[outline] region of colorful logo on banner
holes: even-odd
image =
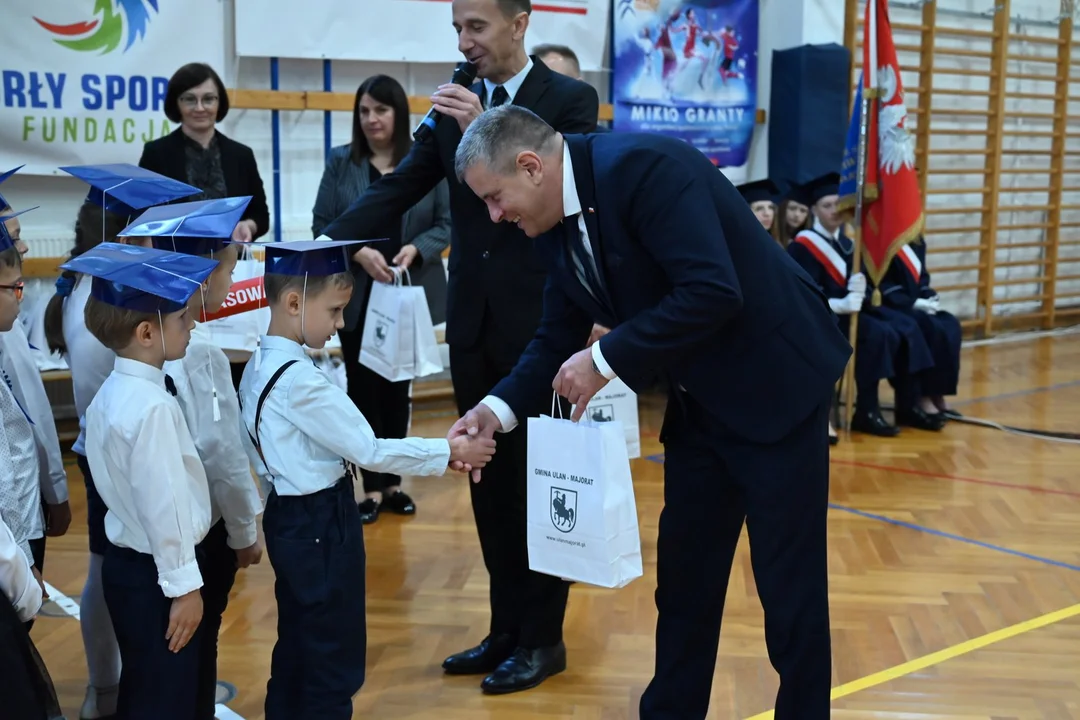
[[[68,24],[51,23],[34,16],[34,20],[44,29],[56,36],[54,42],[69,49],[81,52],[97,52],[104,54],[114,51],[120,44],[126,33],[125,53],[136,41],[145,37],[151,17],[148,7],[158,12],[158,0],[96,0],[93,12],[94,18]]]
[[[615,131],[653,132],[678,137],[695,146],[720,167],[734,167],[746,164],[756,120],[757,65],[759,0],[618,0],[615,6],[613,87]]]

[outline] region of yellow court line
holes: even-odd
[[[831,699],[835,700],[868,688],[885,683],[1010,638],[1080,615],[1080,603],[1072,606],[1031,619],[946,648],[930,654],[836,687],[831,690]],[[753,716],[746,720],[771,720],[774,716],[774,711],[770,710]]]

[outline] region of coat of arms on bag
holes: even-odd
[[[376,347],[381,347],[386,341],[388,333],[388,325],[384,322],[377,322],[375,330],[375,338],[374,343]]]
[[[576,525],[577,491],[555,487],[551,487],[551,519],[555,527],[562,532],[567,533],[571,532]]]
[[[607,405],[589,406],[589,419],[594,422],[610,422],[614,420],[614,405]]]

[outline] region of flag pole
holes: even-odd
[[[859,137],[857,159],[855,208],[853,223],[855,232],[852,265],[852,275],[861,272],[861,263],[864,191],[867,157],[869,113],[872,89],[864,87],[861,94]],[[849,321],[849,339],[852,349],[852,354],[845,371],[845,417],[844,428],[850,435],[856,393],[854,373],[855,369],[859,310],[850,314]]]

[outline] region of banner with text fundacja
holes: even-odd
[[[56,174],[58,166],[138,161],[144,144],[176,129],[166,118],[163,107],[169,77],[188,62],[207,62],[225,78],[225,4],[218,0],[36,0],[5,4],[0,22],[0,142],[5,168],[25,165],[20,174]]]
[[[456,63],[462,61],[453,24],[450,0],[368,0],[353,2],[297,2],[293,0],[236,0],[236,53],[241,56],[421,63]],[[533,3],[526,38],[527,49],[542,43],[558,43],[570,46],[578,56],[582,69],[589,72],[605,67],[610,0],[547,0]]]

